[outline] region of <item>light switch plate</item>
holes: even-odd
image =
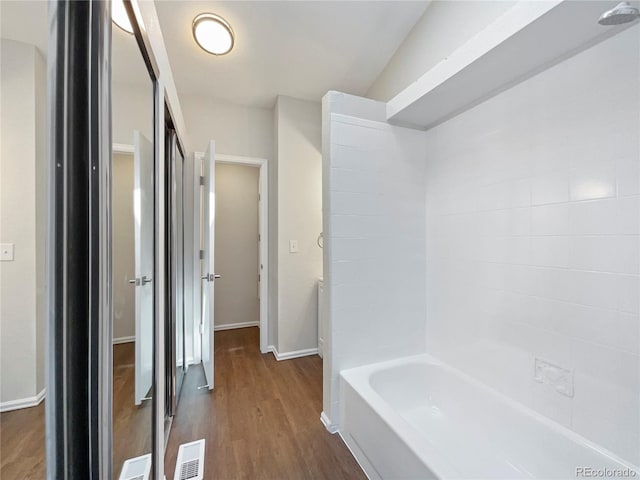
[[[298,241],[296,240],[290,240],[289,243],[289,252],[292,253],[297,253],[299,252],[298,245]]]
[[[0,244],[0,261],[13,261],[14,259],[14,244],[8,243],[3,243],[5,244]]]

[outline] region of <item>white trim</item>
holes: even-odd
[[[154,246],[155,252],[165,252],[168,247],[165,242],[166,238],[167,226],[165,220],[165,208],[167,195],[166,180],[168,172],[161,166],[166,154],[165,149],[165,85],[162,75],[156,80],[154,95],[154,156],[156,163],[154,170],[154,200],[156,207],[154,214]],[[172,424],[170,416],[169,423],[165,422],[166,404],[165,394],[152,395],[153,427],[152,454],[155,480],[164,479],[164,461],[167,442]],[[165,346],[165,313],[169,311],[165,294],[168,267],[164,254],[156,254],[154,260],[153,296],[154,308],[154,346]],[[153,380],[154,392],[166,392],[165,348],[153,348],[154,379]],[[139,2],[140,5],[149,5],[155,17],[155,8],[153,2]],[[164,50],[161,34],[158,30],[159,41]]]
[[[154,157],[159,167],[165,157],[165,109],[168,108],[184,153],[189,152],[193,150],[187,135],[186,127],[173,75],[154,2],[139,0],[130,0],[131,8],[140,31],[140,47],[146,54],[155,79],[155,85],[153,98],[154,120],[153,138],[154,148]],[[155,434],[151,450],[154,468],[154,479],[164,479],[164,459],[169,430],[165,430],[165,394],[153,395],[153,409],[155,416],[152,421]],[[154,262],[154,271],[155,277],[153,282],[154,300],[154,345],[165,345],[165,318],[166,304],[164,295],[165,287],[165,277],[167,270],[163,255],[156,255]],[[154,217],[154,247],[156,252],[164,252],[166,247],[164,243],[166,228],[163,208],[167,194],[165,187],[165,168],[155,168],[154,175],[154,200],[157,207]],[[154,388],[156,392],[165,392],[165,365],[164,348],[154,348]],[[106,449],[110,451],[112,436],[110,430],[106,429],[107,433],[102,436]]]
[[[238,329],[250,327],[258,327],[260,323],[256,321],[254,322],[241,322],[230,324],[223,324],[214,326],[214,331],[230,330],[234,329]]]
[[[217,154],[216,157],[216,163],[231,164],[240,164],[249,166],[262,167],[262,165],[266,163],[265,159],[232,155],[222,154]]]
[[[272,351],[268,345],[269,320],[268,316],[269,268],[269,246],[268,242],[269,222],[269,210],[268,201],[269,197],[268,188],[268,159],[216,153],[215,163],[228,164],[235,164],[259,167],[260,171],[259,176],[259,183],[260,205],[259,215],[260,235],[260,250],[259,261],[263,268],[259,272],[261,280],[260,285],[260,349],[261,353],[267,353]],[[199,152],[195,152],[195,159],[202,159],[205,153]]]
[[[121,337],[113,338],[113,343],[114,345],[118,344],[122,344],[135,342],[135,336],[123,336],[125,337]]]
[[[112,152],[118,154],[134,154],[134,146],[132,145],[126,144],[122,144],[114,143],[112,146]]]
[[[329,433],[334,434],[338,432],[338,426],[333,424],[327,414],[323,411],[322,410],[320,417],[321,422]]]
[[[306,356],[317,355],[318,353],[318,348],[313,348],[281,353],[277,350],[275,346],[269,345],[264,353],[272,352],[277,361],[282,361]]]
[[[45,396],[45,388],[43,388],[37,395],[30,397],[2,402],[0,404],[0,412],[7,412],[15,410],[37,406],[44,400]]]
[[[266,160],[260,160],[261,164],[259,174],[259,186],[260,204],[259,219],[260,237],[259,274],[261,279],[260,286],[260,346],[261,352],[265,352],[267,348],[269,327],[268,309],[269,293],[269,207],[268,202],[269,197],[268,186],[268,165]]]
[[[200,184],[200,180],[202,173],[202,158],[198,158],[197,154],[193,154],[193,162],[194,166],[193,173],[194,196],[193,221],[193,248],[194,252],[193,261],[193,280],[194,282],[193,295],[193,363],[201,363],[201,342],[200,325],[202,321],[202,262],[200,258],[200,254],[202,247],[201,241],[202,223],[201,212],[202,204],[202,187]]]
[[[144,45],[144,50],[148,54],[155,77],[162,88],[158,88],[159,95],[167,105],[172,120],[184,153],[193,151],[182,110],[171,66],[162,31],[156,10],[155,2],[151,2],[143,0],[132,0],[131,2],[135,17],[142,34],[142,38]],[[164,469],[158,464],[157,469],[161,471],[159,478],[163,476]],[[160,125],[156,123],[157,127],[164,129],[164,124]],[[162,116],[164,117],[164,106]]]

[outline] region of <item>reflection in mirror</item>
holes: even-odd
[[[45,299],[45,245],[47,206],[46,189],[46,123],[47,42],[48,38],[47,3],[43,1],[20,2],[2,0],[0,4],[0,96],[1,100],[0,161],[0,238],[3,254],[0,269],[0,329],[1,333],[0,384],[0,479],[45,478],[45,356],[47,327]]]
[[[176,270],[177,289],[176,296],[177,301],[176,310],[175,339],[175,348],[176,354],[175,363],[176,367],[175,376],[175,391],[174,412],[176,410],[186,366],[184,345],[185,339],[184,331],[185,325],[185,296],[184,253],[185,249],[184,234],[184,158],[177,146],[177,142],[174,142],[173,151],[175,170],[175,177],[174,181],[175,189],[175,220]]]
[[[114,25],[112,31],[112,133],[113,141],[112,208],[113,338],[113,478],[130,478],[125,473],[134,470],[148,471],[151,463],[152,437],[153,336],[154,220],[154,164],[153,131],[153,84],[134,35]]]
[[[167,225],[168,244],[167,257],[167,265],[169,265],[170,291],[167,297],[171,299],[167,320],[166,377],[167,390],[166,395],[166,410],[165,414],[167,422],[176,412],[181,388],[187,366],[185,356],[185,268],[184,255],[185,251],[184,206],[184,157],[179,148],[176,133],[171,123],[170,114],[167,108],[165,115],[167,119],[167,126],[165,136],[165,147],[168,176],[167,180],[168,184],[167,211],[171,217]]]

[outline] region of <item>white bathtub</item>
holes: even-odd
[[[459,371],[426,354],[347,370],[341,373],[341,435],[371,479],[520,479],[524,478],[557,479],[589,478],[589,474],[607,473],[604,478],[640,478],[640,470],[620,460],[610,453],[560,425],[511,400]],[[579,476],[577,468],[585,468]]]

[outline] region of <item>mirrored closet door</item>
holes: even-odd
[[[113,467],[113,478],[132,478],[132,473],[150,474],[152,469],[154,372],[154,315],[155,215],[154,104],[154,83],[140,48],[126,10],[117,12],[123,5],[113,1],[112,56],[112,138],[113,142],[111,187],[112,201],[111,221],[112,227],[113,331]]]
[[[168,287],[169,306],[166,321],[166,383],[167,387],[166,398],[166,415],[167,421],[176,414],[181,390],[187,367],[185,340],[185,311],[187,295],[185,295],[185,227],[184,220],[185,216],[184,179],[184,158],[177,135],[171,121],[170,114],[167,109],[165,113],[167,120],[165,135],[165,146],[167,181],[167,234],[167,261],[169,278]]]

